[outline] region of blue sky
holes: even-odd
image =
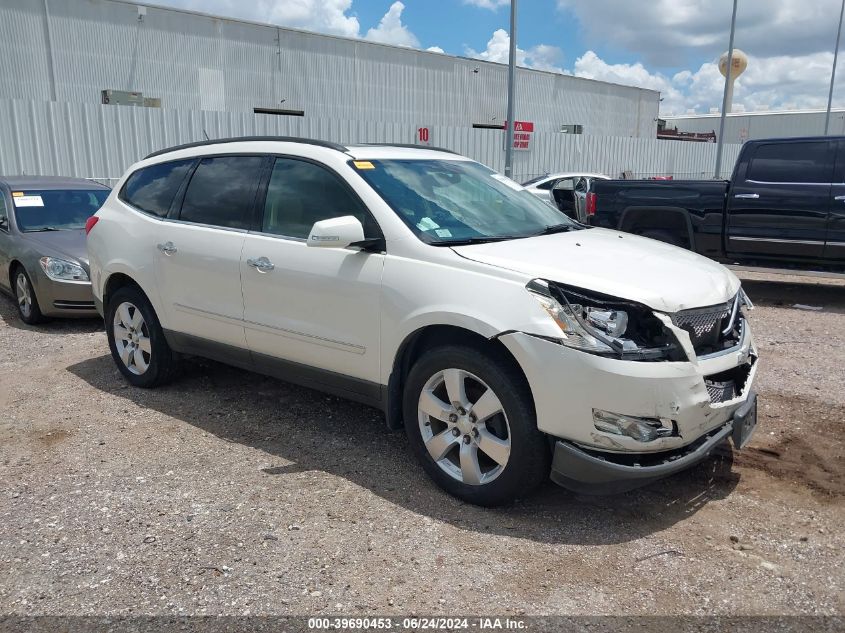
[[[509,30],[509,6],[502,6],[495,10],[487,10],[467,3],[424,0],[404,0],[403,22],[408,24],[424,46],[439,46],[449,53],[463,55],[467,47],[478,50],[483,48],[493,32],[498,29]],[[581,36],[576,17],[570,10],[557,10],[555,0],[523,0],[519,6],[518,40],[521,47],[526,48],[541,44],[548,44],[560,47],[566,57],[571,59],[582,52],[586,45]],[[362,25],[376,25],[392,4],[392,0],[368,0],[353,4],[353,9],[358,15]]]
[[[525,66],[658,90],[664,98],[660,109],[663,114],[705,113],[720,106],[723,82],[717,66],[718,56],[727,49],[732,0],[519,0],[518,20],[519,63]],[[506,62],[508,46],[509,0],[155,0],[160,4],[315,31],[425,49],[434,47],[449,54]],[[825,106],[841,0],[740,0],[735,44],[749,56],[748,70],[736,81],[734,110],[821,108]],[[845,80],[836,82],[835,105],[845,107]]]

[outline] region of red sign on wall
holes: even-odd
[[[513,150],[519,150],[526,151],[530,149],[531,136],[534,130],[533,122],[521,121],[514,121],[514,131]],[[507,122],[505,122],[505,127],[506,139],[507,137]]]

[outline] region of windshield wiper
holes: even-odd
[[[509,235],[507,236],[481,236],[465,238],[457,240],[442,241],[432,242],[432,245],[439,246],[456,246],[477,244],[522,239],[529,236],[521,235]]]
[[[58,231],[63,230],[58,228],[50,226],[44,226],[46,227],[42,227],[31,229],[26,230],[25,232],[41,232],[54,231]]]
[[[533,234],[533,236],[549,235],[552,234],[572,231],[582,229],[579,226],[570,224],[558,224],[556,225],[550,225],[545,227],[544,229],[537,233]]]

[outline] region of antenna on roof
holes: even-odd
[[[207,133],[203,127],[203,130],[202,130],[205,137],[205,140],[210,140],[210,139]]]

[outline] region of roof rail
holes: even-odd
[[[343,152],[348,152],[347,147],[339,144],[321,140],[297,137],[277,136],[246,136],[242,137],[234,137],[201,141],[174,146],[153,152],[143,158],[147,159],[180,150],[198,147],[227,143],[242,142],[265,141],[286,142],[308,144],[332,149]]]
[[[392,147],[429,150],[436,151],[458,155],[458,152],[444,148],[404,143],[358,143],[353,145],[357,146]]]

